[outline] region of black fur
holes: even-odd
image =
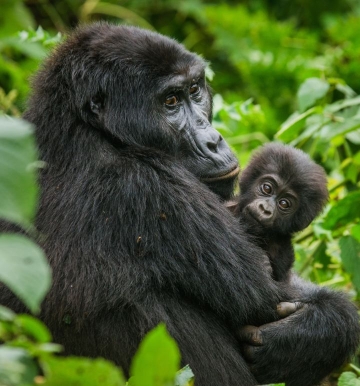
[[[279,283],[275,282],[267,271],[258,269],[263,251],[252,243],[204,182],[225,199],[231,195],[235,179],[237,163],[222,139],[211,127],[211,98],[204,79],[204,62],[174,41],[154,33],[135,28],[95,24],[77,30],[46,62],[34,81],[33,92],[25,118],[34,123],[41,156],[48,166],[40,172],[41,200],[36,222],[40,234],[39,241],[47,253],[53,272],[53,286],[43,304],[41,317],[50,328],[56,341],[64,345],[67,354],[102,356],[115,362],[128,373],[130,362],[144,334],[163,320],[179,344],[184,364],[189,363],[196,375],[196,386],[249,386],[257,384],[242,357],[234,331],[240,326],[251,323],[259,325],[274,319],[277,302],[286,298]],[[358,342],[359,329],[356,308],[341,295],[294,279],[293,289],[297,299],[308,304],[300,311],[274,325],[259,353],[257,363],[261,381],[287,381],[289,385],[312,385],[353,353]],[[0,291],[0,302],[22,312],[21,304],[3,287]],[[189,96],[189,90],[193,82],[200,84],[201,94]],[[175,106],[164,106],[174,95],[181,101]],[[183,82],[179,87],[167,87],[179,79]]]
[[[243,225],[247,232],[255,237],[255,241],[266,251],[270,261],[275,280],[283,281],[289,278],[291,268],[294,261],[294,253],[291,240],[293,234],[306,228],[309,224],[322,210],[328,198],[326,175],[323,169],[312,161],[308,155],[300,150],[280,144],[272,143],[266,145],[256,152],[243,172],[240,179],[240,186],[241,194],[239,198],[236,213],[240,218]],[[279,205],[283,200],[290,205],[284,209]],[[272,190],[266,193],[263,188],[264,184]]]

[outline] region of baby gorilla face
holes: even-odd
[[[242,213],[248,223],[258,233],[266,231],[266,234],[288,235],[306,228],[310,223],[321,211],[328,197],[326,185],[326,175],[323,169],[318,165],[305,153],[289,146],[276,143],[271,143],[264,146],[257,151],[241,175],[240,182],[240,192],[238,213]]]
[[[299,200],[295,191],[279,175],[273,174],[269,174],[263,176],[255,181],[251,190],[251,199],[243,209],[242,212],[249,222],[261,228],[258,230],[270,230],[280,233],[288,233],[292,223],[292,219],[299,207]]]

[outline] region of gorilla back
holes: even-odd
[[[115,362],[128,372],[131,359],[144,335],[162,320],[179,345],[183,362],[190,364],[195,374],[197,386],[213,386],[256,385],[255,379],[244,362],[234,331],[245,323],[259,325],[275,319],[276,304],[285,297],[266,269],[261,270],[262,251],[248,239],[219,201],[230,196],[239,170],[237,162],[224,140],[211,126],[212,102],[204,74],[204,62],[174,41],[158,34],[135,28],[95,24],[77,30],[45,63],[33,82],[33,91],[25,118],[34,123],[41,157],[47,163],[40,176],[41,199],[36,221],[40,243],[46,252],[53,270],[53,286],[43,304],[41,317],[50,328],[56,341],[64,345],[66,354],[102,356]],[[257,349],[263,361],[260,373],[267,380],[290,380],[289,385],[309,386],[355,349],[348,341],[358,333],[356,310],[346,299],[326,290],[296,284],[298,293],[305,292],[298,300],[310,302],[308,307],[267,337],[269,344]],[[0,291],[0,302],[23,312],[21,305],[3,287]],[[316,356],[309,350],[310,344],[317,348]],[[308,360],[303,367],[297,355]],[[311,333],[306,333],[307,323],[311,324]],[[294,360],[283,362],[292,355]]]

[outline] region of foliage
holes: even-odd
[[[330,196],[326,210],[311,226],[297,236],[295,245],[296,257],[295,269],[304,277],[318,283],[347,291],[355,299],[360,300],[360,182],[360,80],[358,76],[360,59],[360,3],[355,0],[316,1],[298,0],[293,1],[247,0],[234,1],[176,0],[123,0],[120,5],[119,0],[2,0],[0,20],[0,114],[20,116],[25,107],[25,101],[29,91],[29,79],[47,54],[78,21],[103,20],[133,24],[156,30],[176,38],[211,61],[211,68],[216,72],[211,84],[216,93],[214,100],[214,124],[238,154],[241,163],[244,167],[253,149],[266,142],[276,140],[301,148],[326,169]],[[89,375],[88,385],[99,378],[110,384],[125,384],[122,375],[107,361],[76,358],[59,358],[54,355],[60,348],[50,342],[49,333],[41,323],[30,317],[13,315],[9,310],[0,309],[0,338],[6,342],[0,349],[0,384],[82,384],[81,371]],[[23,122],[1,118],[0,123],[0,217],[24,224],[33,233],[32,222],[37,202],[37,191],[34,174],[37,168],[45,166],[37,162],[30,127]],[[0,277],[32,312],[37,312],[50,284],[49,268],[40,249],[24,236],[0,235]],[[162,326],[143,342],[133,365],[134,382],[142,367],[160,372],[155,375],[176,385],[191,385],[192,371],[186,368],[173,382],[174,371],[178,368],[178,350]],[[145,365],[147,345],[159,347],[159,358],[165,355],[170,364],[166,367]],[[357,367],[352,365],[339,378],[339,386],[357,386],[360,382]],[[150,386],[155,374],[147,373],[146,381]]]
[[[60,357],[53,355],[61,350],[61,346],[51,343],[51,336],[49,331],[40,321],[29,315],[17,315],[7,308],[0,307],[0,339],[6,343],[0,347],[0,384],[4,386],[31,385],[39,384],[49,386],[67,385],[86,386],[125,386],[125,381],[120,369],[102,358],[92,359],[77,357]],[[180,360],[179,351],[176,344],[167,332],[164,325],[159,325],[145,337],[138,352],[135,356],[132,367],[132,376],[126,385],[157,386],[193,386],[193,374],[188,366],[178,371]]]
[[[30,230],[31,222],[34,216],[37,204],[37,188],[35,171],[37,156],[32,131],[29,124],[22,121],[0,118],[0,192],[2,198],[0,202],[0,217],[24,226]],[[27,238],[21,235],[9,234],[2,234],[0,238],[0,280],[9,286],[12,291],[18,295],[31,311],[35,312],[39,311],[39,306],[50,286],[50,271],[44,254],[37,245]]]
[[[352,372],[347,371],[342,374],[339,378],[338,386],[360,386],[360,379],[359,377],[360,373],[360,369],[359,369],[354,366],[353,365],[354,371],[355,369],[356,374]]]

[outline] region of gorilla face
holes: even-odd
[[[240,188],[241,192],[239,209],[250,223],[261,232],[267,235],[271,232],[281,235],[288,235],[306,228],[309,224],[322,210],[328,198],[327,183],[325,171],[311,160],[309,156],[301,150],[277,143],[270,143],[257,150],[242,174],[240,180]]]
[[[178,150],[178,157],[187,169],[191,171],[204,182],[211,186],[232,180],[237,176],[239,170],[237,161],[226,143],[218,132],[211,126],[211,95],[207,86],[204,74],[204,69],[202,63],[198,63],[199,65],[191,67],[190,73],[173,77],[168,83],[164,92],[161,96],[160,101],[162,104],[162,115],[164,120],[171,129],[176,132],[176,136],[180,139]]]
[[[98,130],[111,135],[112,140],[133,146],[145,147],[159,150],[172,156],[220,196],[227,199],[231,194],[239,171],[238,162],[225,141],[211,125],[212,113],[212,100],[210,90],[206,83],[205,74],[205,63],[202,59],[186,50],[175,41],[155,33],[131,27],[113,28],[109,29],[104,25],[95,38],[91,36],[91,29],[78,35],[79,45],[83,50],[80,63],[78,53],[74,53],[75,60],[72,64],[72,81],[76,73],[76,83],[84,84],[84,88],[77,90],[80,111],[84,119]],[[83,69],[96,68],[92,73],[92,80]]]

